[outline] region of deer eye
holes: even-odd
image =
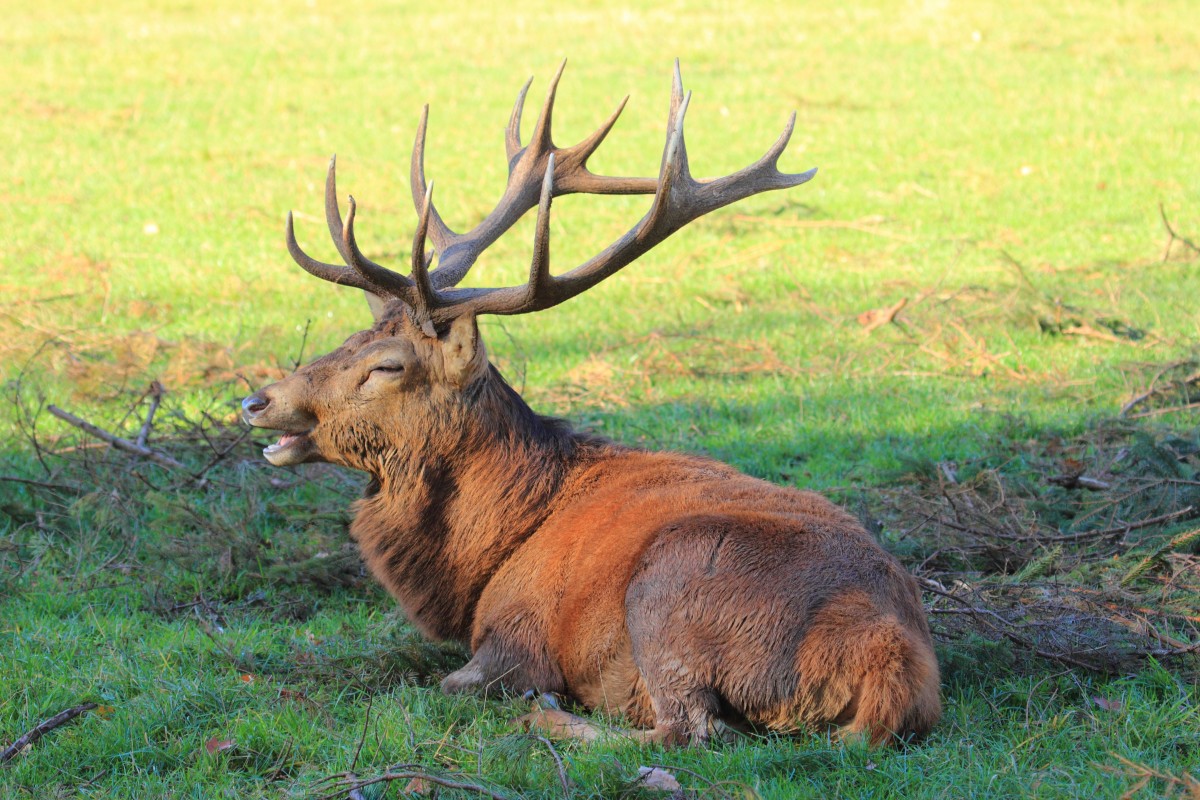
[[[359,379],[358,384],[360,387],[366,385],[368,381],[375,377],[381,380],[396,379],[404,373],[405,369],[404,365],[394,362],[386,361],[373,366],[364,373]]]

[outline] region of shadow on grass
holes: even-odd
[[[732,403],[676,403],[589,414],[583,425],[633,444],[707,452],[762,478],[805,487],[817,458],[842,464],[845,481],[825,490],[860,516],[869,529],[922,580],[931,617],[950,658],[956,647],[1015,668],[1032,657],[1107,672],[1127,672],[1151,657],[1169,664],[1196,651],[1200,577],[1195,520],[1200,517],[1200,435],[1132,420],[1097,421],[1076,432],[1049,429],[1008,414],[967,426],[891,432],[882,437],[846,435],[835,421],[816,426],[793,421],[779,398],[766,407]],[[166,619],[192,615],[209,635],[233,611],[280,623],[304,623],[329,596],[350,595],[386,609],[391,604],[368,579],[345,533],[350,505],[365,483],[361,477],[324,464],[280,472],[263,463],[254,433],[229,422],[226,413],[160,411],[151,445],[182,465],[174,470],[104,446],[73,430],[50,441],[25,406],[27,442],[0,456],[0,594],[11,597],[43,590],[47,582],[87,593],[134,583],[146,611]],[[404,641],[396,658],[381,657],[376,686],[404,674],[426,683],[446,671],[461,650],[421,649]],[[246,671],[271,671],[252,654],[226,654]],[[841,408],[853,399],[826,396],[806,403]],[[139,425],[147,403],[126,416],[125,429]],[[790,421],[760,427],[758,419]]]
[[[556,770],[543,744],[504,729],[516,706],[418,692],[466,660],[462,647],[427,642],[409,628],[388,597],[366,576],[345,534],[350,504],[365,484],[360,476],[320,464],[280,471],[264,464],[254,433],[229,424],[223,399],[203,414],[163,405],[148,444],[185,465],[173,470],[106,447],[70,428],[63,436],[8,443],[1,465],[0,500],[0,641],[22,666],[0,682],[22,704],[0,708],[0,719],[17,723],[86,700],[114,709],[135,745],[105,729],[92,745],[63,743],[48,763],[92,775],[126,763],[139,786],[157,774],[215,785],[241,773],[257,787],[284,780],[294,786],[357,762],[379,765],[412,761],[465,775],[477,766],[488,782],[555,797]],[[1200,445],[1194,428],[1173,430],[1135,421],[1100,421],[1073,431],[1049,429],[1019,417],[995,415],[986,423],[848,438],[835,417],[820,425],[756,426],[756,419],[780,419],[782,399],[767,407],[727,402],[672,403],[587,413],[582,424],[631,443],[710,452],[766,479],[804,486],[816,455],[846,465],[829,493],[852,510],[923,581],[950,705],[943,729],[949,740],[977,735],[971,719],[1063,719],[1060,709],[1093,705],[1092,672],[1136,672],[1137,709],[1176,706],[1187,657],[1167,654],[1196,642],[1197,540],[1181,538],[1200,515]],[[639,796],[637,766],[654,757],[707,777],[710,796],[723,796],[725,779],[838,784],[883,768],[892,783],[916,790],[901,763],[816,740],[795,743],[775,737],[710,754],[650,753],[633,747],[568,752],[571,776],[608,796]],[[61,781],[31,758],[10,775],[27,782]],[[143,401],[113,432],[135,439],[147,407]],[[852,398],[827,396],[805,402],[835,409]],[[1183,730],[1164,710],[1146,723]],[[400,744],[379,740],[381,723]]]

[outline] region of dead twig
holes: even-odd
[[[0,754],[0,764],[6,763],[17,755],[25,748],[32,745],[48,732],[97,707],[96,703],[86,703],[67,709],[42,722],[20,737],[11,745]]]
[[[1167,522],[1188,515],[1194,510],[1194,506],[1188,506],[1182,509],[1154,517],[1134,522],[1102,529],[1075,533],[1041,537],[1042,541],[1051,542],[1076,542],[1089,539],[1123,535],[1129,532]]]
[[[1175,241],[1180,241],[1189,249],[1200,256],[1200,246],[1178,233],[1172,226],[1165,212],[1165,205],[1160,201],[1159,206],[1160,216],[1167,232],[1170,237],[1164,251],[1162,262],[1164,263],[1168,260],[1172,246]]]
[[[1200,371],[1194,372],[1181,379],[1171,381],[1166,388],[1159,387],[1158,382],[1170,371],[1184,367],[1195,366],[1196,362],[1192,359],[1168,364],[1158,371],[1150,382],[1149,388],[1136,395],[1124,404],[1118,413],[1119,418],[1127,416],[1132,409],[1171,388],[1184,387],[1194,383],[1200,382]],[[1132,416],[1134,417],[1149,416],[1150,412]]]
[[[1094,764],[1100,769],[1111,774],[1123,774],[1136,780],[1135,784],[1121,796],[1123,800],[1134,797],[1152,781],[1157,780],[1162,782],[1172,789],[1169,796],[1174,796],[1174,790],[1183,790],[1183,797],[1193,800],[1200,800],[1200,780],[1185,772],[1177,776],[1131,760],[1112,752],[1113,757],[1123,765],[1124,769],[1102,764]]]
[[[353,771],[357,763],[368,732],[370,721],[370,716],[373,704],[374,695],[368,696],[368,707],[367,707],[363,730],[360,738],[349,771]]]
[[[210,445],[215,454],[193,477],[198,481],[203,481],[208,472],[219,464],[232,452],[254,433],[254,429],[250,428],[246,428],[225,448],[218,450],[214,446]]]
[[[1200,409],[1200,401],[1177,406],[1161,408],[1129,415],[1129,419],[1138,419],[1195,409]]]
[[[275,768],[267,779],[268,783],[272,783],[284,777],[286,765],[288,760],[292,754],[294,747],[294,737],[289,736],[282,754],[277,761]]]
[[[1027,289],[1038,292],[1037,289],[1028,277],[1026,270],[1023,264],[1009,253],[1006,249],[1001,249],[1000,254],[1007,265],[1013,268],[1022,283]]]
[[[154,417],[158,409],[165,391],[164,388],[159,381],[153,380],[149,388],[148,393],[151,399],[150,405],[145,419],[137,437],[136,442],[137,446],[145,448],[151,429]]]
[[[571,782],[565,768],[563,760],[553,744],[549,739],[539,735],[534,737],[548,749],[556,764],[559,779],[563,792],[563,796],[569,800],[571,793]]]
[[[68,492],[81,492],[81,487],[72,485],[55,483],[22,478],[13,476],[4,476],[0,475],[0,482],[7,482],[38,487],[55,491]]]
[[[388,783],[396,781],[410,781],[416,779],[448,788],[472,792],[497,800],[514,800],[508,795],[499,793],[488,787],[475,783],[437,775],[411,765],[402,765],[381,775],[368,779],[359,779],[352,773],[346,772],[327,777],[321,783],[335,781],[338,788],[334,791],[321,796],[318,800],[339,800],[348,792],[356,792],[366,787],[380,783]]]
[[[293,371],[298,370],[301,363],[309,334],[312,321],[311,319],[307,319],[304,327],[300,344],[297,355],[293,361]]]
[[[169,455],[160,452],[115,435],[97,426],[63,410],[54,405],[48,405],[47,409],[51,414],[73,426],[78,428],[93,436],[106,442],[116,449],[143,457],[166,468],[187,471],[186,466]]]

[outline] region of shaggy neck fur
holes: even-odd
[[[490,364],[488,370],[418,443],[391,444],[379,459],[369,495],[358,502],[350,533],[358,543],[369,569],[396,597],[411,621],[428,637],[469,641],[476,603],[495,570],[543,523],[571,470],[614,444],[573,432],[565,422],[536,415]]]

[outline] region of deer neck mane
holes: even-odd
[[[564,421],[538,416],[489,364],[487,374],[467,390],[462,412],[443,422],[424,442],[422,451],[382,458],[366,497],[357,502],[351,531],[370,570],[399,601],[411,621],[428,636],[468,641],[476,603],[487,582],[515,549],[537,530],[550,511],[556,495],[575,465],[611,444],[573,431]]]

